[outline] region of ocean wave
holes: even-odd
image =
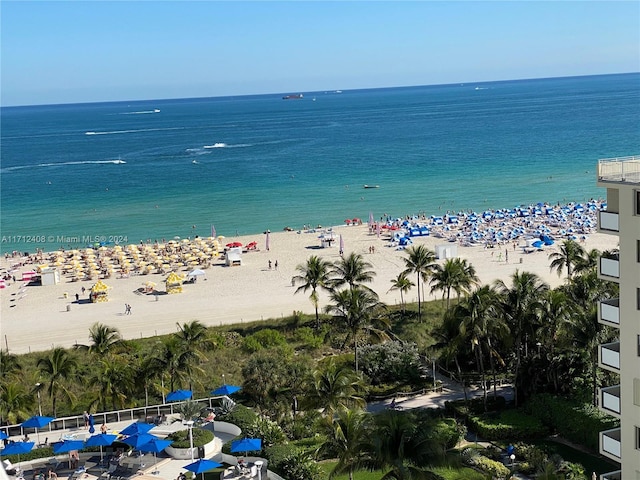
[[[86,131],[84,135],[102,135],[123,134],[131,133],[148,132],[160,131],[177,130],[183,130],[185,127],[169,127],[165,128],[140,129],[130,130],[106,131]]]
[[[124,112],[118,114],[120,115],[130,115],[149,114],[160,113],[160,109],[156,109],[152,110],[142,111],[128,112]]]
[[[69,161],[65,162],[45,163],[38,164],[32,165],[25,165],[9,167],[4,168],[0,170],[3,173],[17,170],[33,168],[38,167],[54,167],[68,165],[100,164],[126,164],[127,162],[120,159],[114,160],[105,160],[83,161]]]
[[[251,147],[255,145],[253,144],[232,144],[220,143],[216,143],[212,145],[206,145],[201,148],[207,149],[222,148],[238,148]]]

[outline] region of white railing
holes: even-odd
[[[640,156],[630,156],[628,157],[602,159],[598,161],[598,179],[606,181],[616,181],[637,183],[640,182]]]
[[[622,480],[622,472],[621,470],[617,470],[600,475],[600,480]]]
[[[619,341],[615,343],[601,345],[600,353],[601,351],[601,363],[607,366],[618,369],[620,368],[620,355],[619,350],[620,346]]]
[[[619,260],[615,259],[605,258],[600,258],[600,271],[601,275],[615,278],[619,278]]]
[[[605,453],[607,453],[617,458],[621,458],[621,448],[620,433],[620,429],[616,429],[612,430],[601,432],[601,450]]]
[[[613,394],[603,390],[602,395],[602,407],[612,412],[619,414],[620,412],[620,402],[619,391],[617,395]]]
[[[174,402],[142,407],[113,411],[94,413],[93,418],[96,425],[129,421],[146,420],[152,423],[153,419],[164,414],[173,414],[175,408],[183,402]],[[62,417],[57,418],[39,432],[43,435],[49,432],[53,432],[72,429],[84,428],[84,420],[82,415],[76,415],[76,416]],[[14,425],[2,426],[0,430],[10,436],[22,435],[22,428],[19,423]],[[225,397],[223,396],[213,396],[194,400],[212,409],[213,401]]]
[[[619,214],[617,213],[602,211],[598,212],[599,216],[599,229],[607,231],[619,232]]]
[[[619,314],[619,299],[614,299],[605,300],[600,302],[600,320],[608,322],[616,325],[620,324]]]

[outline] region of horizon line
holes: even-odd
[[[141,99],[105,100],[54,103],[32,104],[0,105],[0,109],[11,108],[54,106],[86,105],[114,103],[139,102],[147,102],[179,100],[215,99],[268,96],[288,94],[287,90],[280,92],[273,92],[227,95],[174,97]],[[543,77],[516,78],[506,79],[465,81],[445,83],[440,83],[416,85],[405,85],[353,88],[348,88],[339,90],[341,92],[348,92],[387,89],[446,86],[472,84],[483,84],[509,82],[515,82],[535,80],[547,80],[551,79],[593,77],[600,76],[627,75],[640,74],[640,71],[632,71],[628,72],[606,73]],[[310,90],[306,91],[302,90],[297,93],[308,93],[334,92],[339,91],[333,87],[332,89]]]

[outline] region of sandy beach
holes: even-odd
[[[125,338],[149,337],[176,331],[176,323],[197,320],[209,326],[246,322],[289,315],[295,310],[313,314],[313,307],[305,293],[295,294],[291,279],[296,273],[296,266],[305,263],[310,255],[317,255],[331,261],[339,259],[339,236],[343,238],[345,255],[351,252],[361,253],[373,266],[377,276],[371,286],[385,303],[392,305],[400,303],[400,295],[397,291],[389,292],[391,280],[403,270],[406,253],[388,240],[391,233],[384,229],[379,237],[364,224],[333,227],[335,240],[329,248],[320,248],[319,231],[270,232],[270,250],[266,251],[264,234],[241,237],[228,237],[222,241],[246,244],[255,241],[258,249],[242,253],[242,266],[225,266],[222,259],[212,261],[195,283],[184,284],[182,293],[166,294],[164,280],[168,275],[159,273],[137,274],[132,272],[124,279],[117,273],[102,281],[109,287],[107,303],[89,303],[88,292],[82,294],[82,287],[89,290],[97,279],[72,281],[70,275],[62,275],[60,284],[45,286],[31,286],[21,279],[22,272],[34,269],[35,265],[14,266],[21,258],[2,258],[0,265],[3,275],[9,271],[18,279],[0,291],[2,322],[2,347],[13,353],[40,351],[57,346],[69,347],[76,343],[88,343],[88,329],[95,321],[117,327]],[[481,282],[488,283],[498,279],[507,281],[516,269],[535,272],[553,287],[559,285],[566,279],[550,271],[548,256],[559,248],[560,239],[553,245],[528,253],[523,250],[524,239],[489,248],[477,243],[467,247],[457,243],[457,255],[465,259],[475,267]],[[591,233],[581,240],[583,248],[604,250],[616,248],[615,238],[603,234]],[[424,244],[432,249],[447,243],[447,239],[433,236],[413,237],[413,245]],[[155,282],[159,295],[140,293],[147,282]],[[178,272],[185,275],[198,266],[188,265],[180,268]],[[409,303],[418,299],[415,288],[407,295]],[[125,315],[125,304],[131,305],[131,315]],[[327,295],[321,293],[321,305],[325,306]],[[76,294],[80,295],[80,302],[76,302]]]

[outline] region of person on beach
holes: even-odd
[[[103,423],[100,428],[100,430],[102,434],[106,434],[108,430],[106,425],[107,424]]]
[[[272,263],[270,259],[268,262],[268,269],[271,270],[272,268]]]
[[[278,270],[278,261],[276,260],[274,264],[275,270]]]
[[[89,415],[87,411],[84,411],[83,413],[83,417],[85,429],[88,429],[89,427]]]

